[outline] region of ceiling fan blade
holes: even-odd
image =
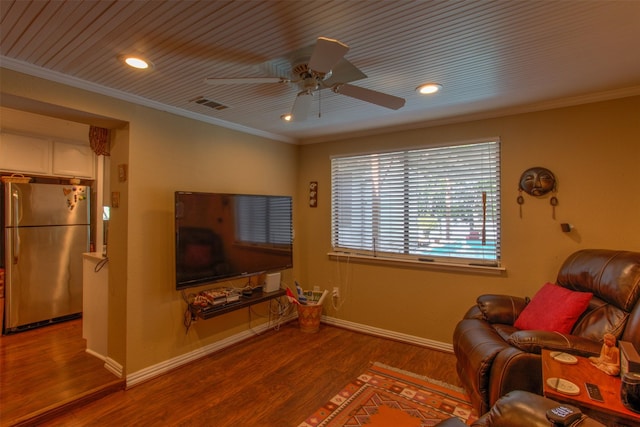
[[[336,93],[348,96],[367,102],[382,106],[390,109],[397,110],[404,106],[405,102],[405,99],[373,90],[347,84],[337,84],[332,87],[332,90]]]
[[[264,77],[262,78],[205,78],[204,81],[205,83],[214,85],[229,84],[254,84],[277,83],[287,83],[291,81],[288,79],[277,77]]]
[[[318,37],[314,50],[308,64],[308,68],[317,73],[326,74],[342,59],[349,49],[350,47],[337,40],[322,37]]]
[[[322,80],[322,86],[330,88],[335,84],[344,83],[351,83],[368,77],[365,74],[355,66],[343,57],[337,64],[332,67],[331,74]]]
[[[292,121],[300,122],[306,120],[309,114],[313,98],[313,94],[312,91],[303,91],[298,94],[294,102],[291,115],[292,115]]]

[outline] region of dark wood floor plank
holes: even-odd
[[[102,396],[106,392],[123,387],[124,381],[118,378],[104,368],[104,362],[98,358],[86,353],[86,344],[82,336],[82,323],[80,319],[0,337],[0,426],[13,425],[54,410],[58,408],[68,408],[79,402]]]
[[[105,369],[101,360],[85,353],[85,341],[81,337],[81,319],[0,338],[0,368],[2,372],[0,386],[0,424],[4,426],[21,422],[25,425],[60,426],[140,426],[145,425],[210,426],[296,426],[372,363],[380,362],[459,386],[454,355],[414,345],[367,335],[323,324],[318,334],[301,333],[296,320],[222,350],[127,390],[122,390],[123,382]]]
[[[116,392],[39,424],[43,426],[138,426],[142,425],[201,426],[296,426],[372,363],[379,362],[460,386],[455,371],[455,357],[451,354],[413,345],[354,332],[324,324],[318,334],[307,334],[299,331],[297,321],[282,325],[280,331],[270,331],[171,371],[128,390]]]

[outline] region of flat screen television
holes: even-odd
[[[292,198],[287,196],[252,195],[212,193],[177,191],[175,195],[175,252],[176,286],[178,290],[245,276],[249,276],[291,268],[293,264]]]

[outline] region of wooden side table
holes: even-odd
[[[577,357],[578,363],[573,365],[561,363],[550,356],[551,350],[542,350],[542,359],[543,392],[546,397],[574,405],[582,409],[584,413],[608,425],[636,426],[640,424],[640,415],[629,410],[622,404],[620,397],[621,377],[608,375],[593,366],[587,358]],[[564,394],[548,386],[546,382],[547,378],[561,378],[569,381],[580,387],[580,392],[577,396]],[[605,402],[598,402],[590,399],[586,391],[585,382],[597,384]]]

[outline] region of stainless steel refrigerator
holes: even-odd
[[[82,254],[89,251],[90,215],[90,187],[77,185],[4,183],[4,204],[5,308],[4,333],[12,333],[57,321],[78,317],[82,311]]]

